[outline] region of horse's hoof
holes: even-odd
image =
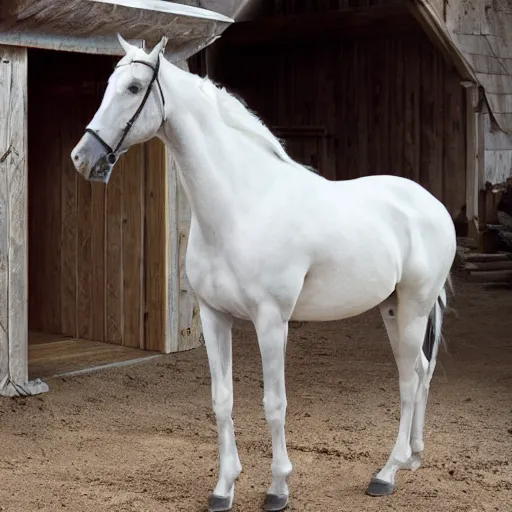
[[[276,512],[284,510],[288,504],[288,495],[283,495],[267,494],[263,507],[265,511],[270,512]]]
[[[387,496],[393,494],[395,488],[394,484],[387,482],[377,478],[372,478],[372,479],[367,489],[366,493],[371,496],[378,497],[383,496]]]
[[[403,469],[407,469],[413,471],[413,472],[420,468],[422,463],[421,454],[417,454],[413,453],[411,457],[406,463],[403,468]]]
[[[212,494],[209,499],[209,512],[226,512],[231,510],[233,498],[231,496],[223,497]]]

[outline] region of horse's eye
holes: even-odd
[[[128,91],[133,94],[137,94],[140,90],[140,87],[139,87],[135,85],[130,85],[132,86],[128,87]]]

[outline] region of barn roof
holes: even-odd
[[[512,134],[512,0],[414,0],[420,8],[424,8],[431,20],[441,28],[465,61],[474,79],[483,87],[488,105],[495,121],[500,129],[508,134]]]
[[[208,0],[204,1],[192,0],[178,3],[161,0],[1,0],[0,5],[0,44],[9,44],[32,47],[93,53],[119,53],[121,49],[114,35],[119,32],[127,39],[133,41],[145,40],[148,45],[153,45],[165,34],[169,39],[168,52],[182,59],[188,57],[216,39],[233,21],[229,15],[244,0]],[[219,8],[223,4],[220,12],[199,7],[198,4]]]

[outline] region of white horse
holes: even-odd
[[[234,496],[234,484],[242,469],[237,449],[232,418],[233,397],[231,328],[234,318],[249,319],[255,326],[263,364],[265,414],[272,436],[272,481],[265,500],[266,511],[283,510],[289,501],[288,478],[292,472],[285,439],[286,394],[285,389],[285,354],[289,320],[324,321],[348,318],[379,306],[398,367],[401,411],[397,441],[386,463],[371,480],[367,493],[374,496],[391,494],[395,487],[395,475],[398,469],[417,469],[424,448],[423,433],[427,397],[441,336],[441,325],[456,243],[454,224],[444,205],[416,182],[393,176],[374,176],[332,183],[292,160],[275,137],[240,101],[208,80],[182,70],[164,59],[165,37],[149,54],[118,37],[126,53],[111,76],[102,103],[71,156],[76,168],[86,179],[106,181],[120,153],[155,136],[164,141],[178,163],[180,179],[191,206],[192,216],[186,262],[188,279],[198,299],[211,376],[213,408],[218,426],[220,461],[218,482],[208,503],[211,511],[230,510]]]

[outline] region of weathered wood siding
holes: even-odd
[[[484,176],[484,182],[493,185],[505,183],[512,175],[512,136],[500,130],[498,126],[493,121],[490,113],[487,108],[484,108],[482,114],[484,137],[484,163],[485,167]]]
[[[374,174],[390,173],[416,180],[442,200],[454,217],[461,210],[466,198],[466,153],[465,94],[456,71],[450,68],[420,29],[419,34],[362,38],[316,44],[312,41],[295,47],[274,45],[238,46],[218,45],[214,77],[234,92],[240,94],[271,128],[277,127],[292,155],[304,164],[316,166],[322,161],[320,172],[327,177],[341,180]],[[318,135],[325,130],[323,143],[318,143]]]
[[[456,47],[469,64],[477,80],[483,87],[493,115],[499,127],[508,134],[512,134],[512,15],[511,2],[507,0],[418,0],[426,6],[453,42]]]
[[[85,128],[99,105],[114,62],[111,58],[47,52],[30,52],[29,109],[29,328],[34,330],[120,344],[131,347],[159,350],[165,337],[166,321],[166,174],[165,149],[158,140],[131,148],[120,160],[107,187],[102,184],[87,182],[74,170],[69,153],[83,134]]]
[[[0,102],[0,393],[5,394],[12,394],[12,386],[25,384],[28,379],[27,352],[27,230],[25,213],[27,206],[27,87],[26,83],[27,69],[27,54],[25,49],[0,46],[0,91],[2,91]]]

